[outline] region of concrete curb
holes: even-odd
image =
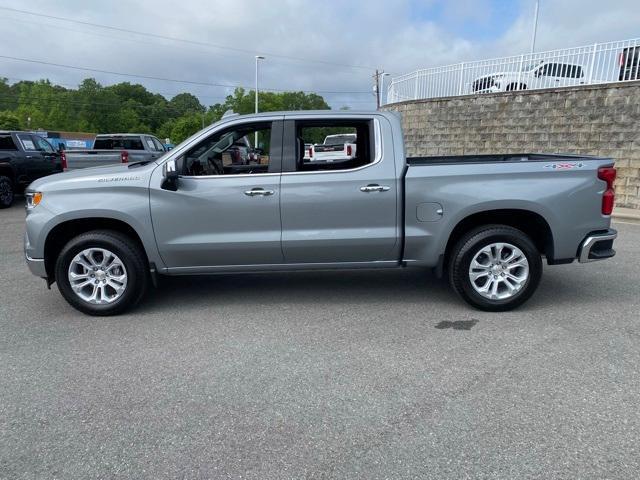
[[[612,217],[613,221],[618,221],[632,223],[640,224],[640,210],[636,211],[629,209],[622,209],[622,211],[618,210],[614,210]]]

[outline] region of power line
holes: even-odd
[[[65,98],[61,96],[57,97],[37,93],[29,92],[26,98],[21,99],[25,102],[29,102],[29,104],[33,104],[32,99],[38,99],[42,102],[50,103],[57,102],[79,106],[114,106],[139,109],[148,109],[159,105],[155,104],[148,105],[140,103],[134,104],[126,104],[122,101],[118,102],[102,102],[90,100],[85,101],[75,98]],[[0,93],[0,98],[7,100],[14,100],[17,102],[21,101],[19,93]],[[160,106],[176,113],[178,113],[177,109],[169,104],[169,100],[165,100],[167,104]],[[20,79],[13,77],[4,77],[20,81],[36,83],[32,80]],[[50,87],[63,86],[74,87],[68,84],[57,84],[51,83]],[[347,101],[346,103],[373,103],[370,101]],[[228,96],[226,97],[209,97],[221,100],[222,105]],[[64,91],[69,94],[77,93],[78,89]],[[191,93],[189,92],[179,92],[175,95],[182,93]],[[132,100],[137,102],[134,98]],[[208,106],[202,105],[206,108]]]
[[[204,82],[188,80],[183,80],[145,75],[135,74],[124,72],[118,72],[101,69],[86,67],[82,67],[38,60],[28,59],[0,54],[0,58],[11,60],[57,67],[83,71],[123,76],[133,78],[141,78],[151,80],[161,81],[185,84],[229,88],[250,88],[245,86],[236,84],[228,84]],[[279,92],[300,91],[304,93],[329,94],[370,94],[370,92],[362,91],[319,91],[291,89],[285,89],[263,88],[263,90],[275,92]]]
[[[353,65],[321,60],[316,60],[271,52],[246,49],[200,41],[162,35],[149,32],[142,32],[109,25],[101,24],[53,15],[41,13],[8,7],[0,6],[0,9],[17,13],[41,17],[93,27],[128,33],[136,35],[162,39],[177,42],[239,52],[252,55],[260,54],[272,57],[283,58],[298,61],[304,63],[312,63],[330,65],[371,71],[376,68],[362,65]]]

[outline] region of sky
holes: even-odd
[[[142,84],[168,98],[183,91],[195,94],[205,106],[219,103],[238,86],[254,89],[255,54],[267,57],[260,65],[260,89],[318,91],[333,108],[375,109],[372,76],[376,67],[395,76],[421,68],[524,53],[529,51],[535,0],[340,0],[231,0],[141,0],[135,1],[51,0],[0,0],[0,27],[3,32],[0,55],[57,64],[65,67],[0,58],[0,76],[12,81],[44,79],[73,88],[85,77],[93,77],[105,85],[126,81]],[[536,47],[538,51],[640,37],[640,8],[637,0],[541,0]],[[50,16],[44,17],[9,10],[16,9]],[[103,71],[99,72],[67,68],[71,66]],[[115,75],[104,71],[154,78]],[[100,28],[96,24],[114,27],[110,29]]]

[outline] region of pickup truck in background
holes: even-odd
[[[340,134],[328,135],[324,140],[323,144],[315,144],[309,154],[309,160],[315,162],[330,162],[348,160],[352,159],[356,157],[357,141],[357,134]]]
[[[74,308],[91,315],[117,315],[136,304],[159,275],[175,275],[292,270],[423,267],[447,276],[454,290],[472,306],[489,312],[515,309],[533,295],[541,279],[544,257],[550,265],[600,260],[612,257],[616,231],[610,228],[616,170],[612,159],[563,155],[518,154],[474,156],[406,157],[400,119],[393,113],[301,112],[230,116],[192,136],[163,157],[154,161],[69,172],[38,180],[28,188],[25,245],[26,262],[33,273],[57,285],[62,295]],[[316,162],[305,159],[305,145],[322,132],[341,128],[357,131],[355,157],[333,162]],[[238,165],[222,160],[239,140],[250,143],[255,138],[262,151],[260,164]]]
[[[165,153],[166,149],[162,143],[154,136],[145,134],[101,134],[96,136],[92,149],[86,150],[75,149],[66,151],[67,169],[69,170],[122,163],[136,162],[156,159]]]
[[[16,193],[21,193],[30,183],[39,178],[55,173],[62,172],[64,167],[64,155],[56,152],[50,144],[44,138],[28,132],[12,131],[0,131],[0,208],[6,208],[12,205]]]

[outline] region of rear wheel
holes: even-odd
[[[450,257],[449,272],[450,283],[458,294],[468,303],[477,308],[488,311],[504,311],[513,309],[525,302],[536,290],[542,274],[542,263],[541,256],[532,240],[520,230],[505,225],[490,225],[477,228],[464,235],[453,249]]]
[[[11,206],[13,202],[14,198],[14,188],[13,183],[9,177],[5,176],[0,176],[0,208],[7,208]]]
[[[61,294],[74,308],[86,314],[99,316],[114,315],[121,313],[137,304],[147,290],[148,278],[145,256],[140,247],[130,238],[116,231],[93,231],[78,236],[67,243],[58,257],[55,268],[55,277]]]

